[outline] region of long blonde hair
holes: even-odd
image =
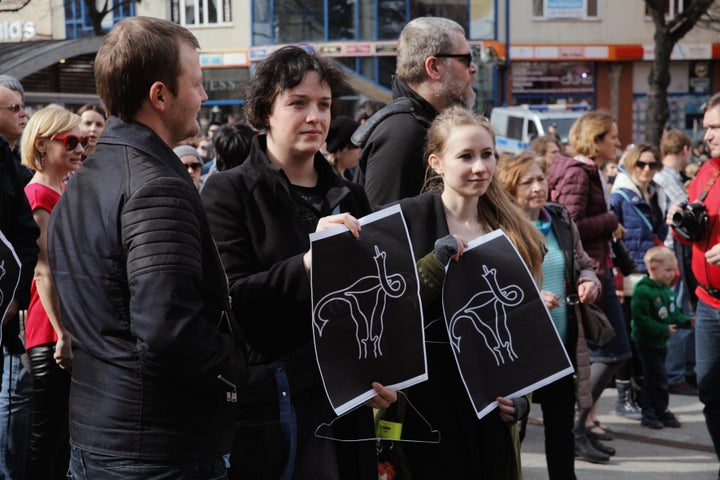
[[[485,194],[478,199],[478,220],[492,230],[500,228],[505,232],[516,247],[538,284],[542,284],[542,263],[546,250],[543,235],[532,224],[524,213],[514,203],[509,193],[493,178]],[[426,159],[431,153],[439,154],[445,149],[447,139],[454,128],[466,126],[478,126],[487,130],[495,144],[495,132],[488,119],[462,107],[455,106],[447,109],[437,116],[428,130],[426,148]],[[428,167],[424,190],[436,190],[442,193],[444,186],[440,176]]]

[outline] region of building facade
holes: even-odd
[[[335,58],[349,70],[356,95],[345,99],[349,109],[357,101],[367,97],[389,102],[397,38],[405,23],[418,16],[431,15],[452,18],[466,29],[479,69],[476,87],[478,94],[477,110],[488,114],[494,105],[543,104],[583,105],[611,110],[618,119],[622,144],[643,141],[648,88],[647,78],[654,53],[654,26],[642,2],[618,2],[605,0],[305,0],[169,0],[157,2],[124,3],[102,20],[105,30],[125,16],[144,15],[166,18],[191,29],[200,41],[205,86],[210,98],[203,112],[204,121],[221,121],[242,116],[242,88],[248,81],[253,63],[266,57],[274,49],[285,44],[307,44]],[[15,73],[25,84],[31,99],[71,104],[83,103],[93,96],[92,61],[99,44],[83,0],[31,0],[17,11],[0,13],[0,73]],[[713,31],[696,28],[683,38],[673,53],[669,94],[671,113],[669,124],[698,137],[701,104],[720,86],[720,69],[715,66],[720,55],[720,45]],[[667,0],[668,19],[680,13],[690,0]],[[16,51],[15,62],[3,61],[11,51]],[[43,61],[37,61],[39,52],[44,52]],[[27,0],[9,0],[21,4]]]

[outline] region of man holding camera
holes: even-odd
[[[720,222],[716,221],[720,209],[720,126],[720,92],[711,97],[706,105],[703,122],[705,133],[704,139],[708,145],[712,158],[703,165],[689,187],[688,194],[689,206],[671,208],[668,213],[668,221],[673,227],[677,239],[692,244],[692,271],[699,285],[696,290],[698,301],[696,313],[696,363],[699,397],[704,404],[704,413],[707,427],[720,460]],[[708,211],[713,220],[709,222]]]

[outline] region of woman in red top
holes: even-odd
[[[26,330],[26,347],[31,362],[33,382],[32,405],[32,423],[26,462],[25,478],[64,479],[68,468],[69,457],[68,420],[68,400],[70,381],[69,369],[72,363],[70,335],[64,327],[60,318],[59,299],[53,283],[48,260],[47,237],[51,212],[63,192],[63,181],[68,173],[76,171],[81,165],[84,148],[89,140],[80,134],[80,117],[58,106],[49,106],[34,114],[27,125],[22,138],[22,163],[34,170],[35,174],[25,189],[36,222],[40,228],[41,234],[38,240],[40,251],[31,288],[31,299],[28,311]]]

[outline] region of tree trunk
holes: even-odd
[[[669,68],[670,64],[670,58],[674,44],[669,39],[668,35],[661,31],[655,31],[655,53],[648,81],[649,86],[645,142],[658,147],[669,116],[669,107],[667,93],[670,80]]]

